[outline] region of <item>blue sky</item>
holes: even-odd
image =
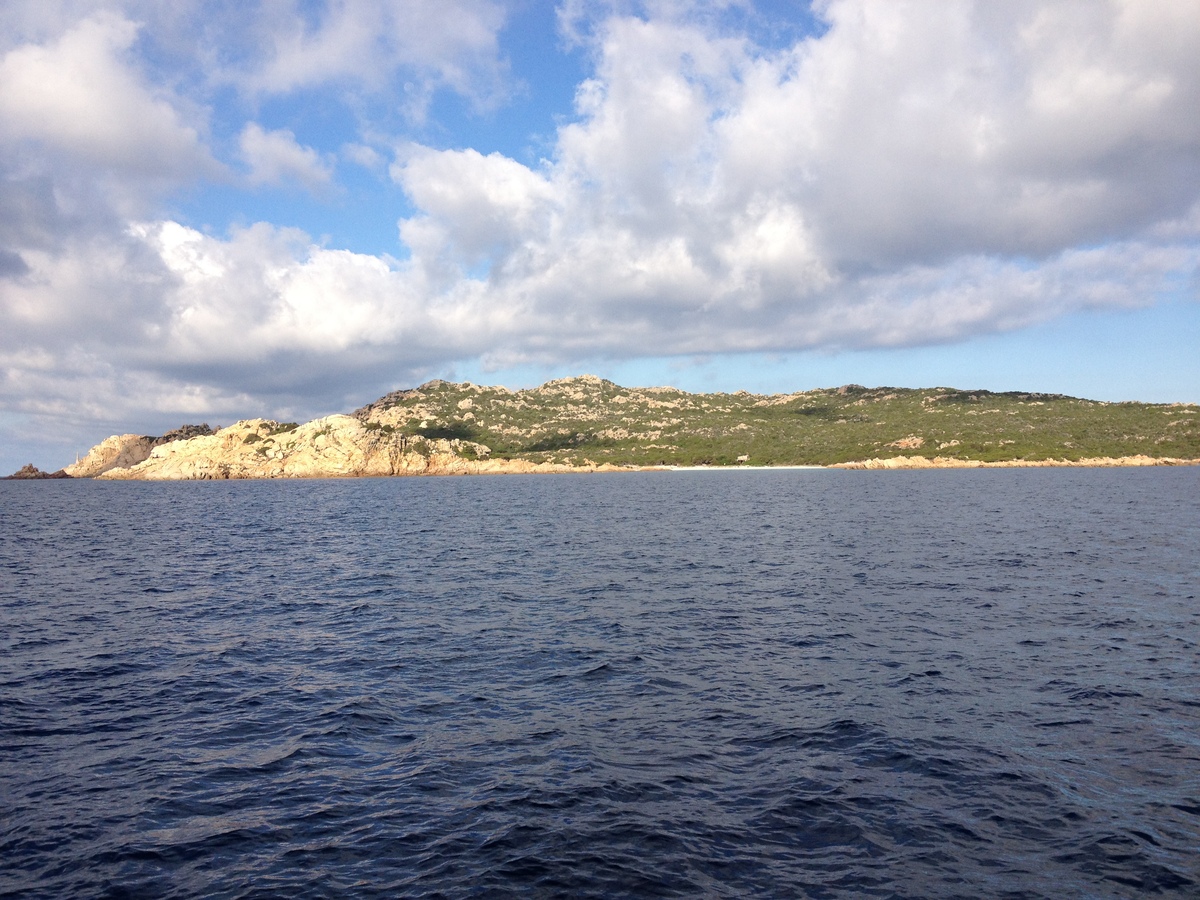
[[[691,390],[787,391],[848,383],[1054,391],[1105,400],[1200,401],[1200,115],[1200,0],[1089,3],[854,0],[687,2],[487,0],[180,0],[12,0],[0,9],[0,469],[59,466],[112,432],[159,433],[187,421],[220,424],[257,415],[297,419],[351,409],[389,390],[440,377],[520,387],[587,371],[627,384],[672,383]]]

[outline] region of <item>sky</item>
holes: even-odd
[[[670,384],[690,390],[785,392],[848,384],[1059,392],[1101,400],[1200,401],[1200,0],[813,0],[172,0],[6,0],[0,7],[0,470],[61,467],[110,433],[162,433],[185,422],[221,425],[256,416],[295,421],[354,409],[389,391],[437,378],[520,387],[591,372],[628,386]]]

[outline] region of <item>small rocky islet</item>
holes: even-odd
[[[3,480],[36,480],[59,479],[67,479],[73,477],[61,469],[50,473],[42,471],[31,463],[24,466],[11,475],[3,477]]]
[[[649,468],[705,466],[834,466],[844,468],[935,468],[1001,466],[1174,465],[1200,463],[1200,407],[1194,404],[1107,403],[1054,394],[846,386],[787,394],[691,393],[670,387],[626,388],[591,375],[555,380],[526,391],[436,380],[412,389],[395,391],[349,414],[326,416],[303,424],[251,418],[221,429],[189,424],[163,436],[113,435],[58,473],[46,474],[29,465],[9,478],[88,478],[140,480],[179,480],[626,471]]]

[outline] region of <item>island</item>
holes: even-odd
[[[255,418],[217,429],[193,424],[161,436],[127,434],[108,437],[62,473],[75,478],[174,480],[585,472],[683,468],[810,466],[870,469],[1197,464],[1200,460],[1200,408],[1195,404],[1108,403],[1052,394],[939,388],[913,389],[851,385],[786,394],[692,393],[669,387],[627,388],[591,375],[554,380],[527,390],[434,380],[413,389],[395,391],[350,413],[326,416],[303,424]]]

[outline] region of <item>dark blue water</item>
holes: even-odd
[[[165,484],[64,482],[0,484],[0,894],[36,897],[596,896],[1035,897],[1200,896],[1200,469],[898,472],[793,472]]]

